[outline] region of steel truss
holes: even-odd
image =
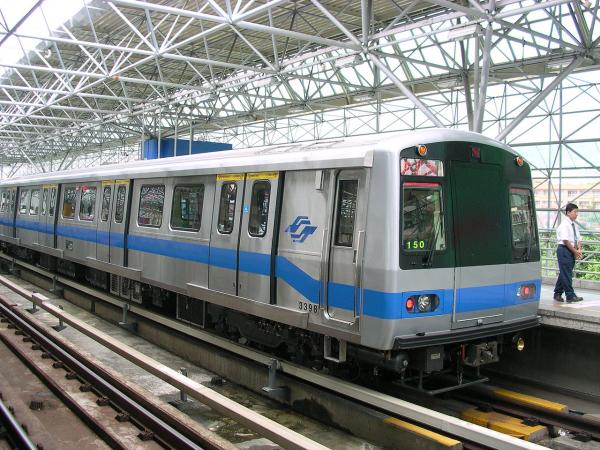
[[[0,46],[10,39],[39,41],[38,46],[17,62],[0,62],[0,164],[4,165],[3,175],[119,162],[139,157],[139,141],[155,136],[221,140],[244,146],[327,138],[437,126],[465,128],[496,137],[516,146],[536,165],[541,182],[551,183],[555,174],[564,172],[564,155],[577,154],[580,167],[597,175],[598,157],[589,154],[589,142],[596,142],[598,121],[597,63],[600,57],[599,0],[501,0],[457,2],[445,0],[409,1],[385,0],[263,0],[210,0],[203,2],[174,1],[98,0],[88,3],[70,23],[48,33],[23,31],[28,16],[48,14],[40,1],[18,23],[7,23],[0,7]],[[556,196],[546,205],[551,209],[563,201]]]

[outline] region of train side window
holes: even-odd
[[[8,193],[7,191],[3,191],[1,195],[0,208],[0,212],[4,213],[6,211],[7,207]]]
[[[223,183],[221,191],[220,204],[218,220],[218,232],[222,234],[231,234],[233,230],[235,215],[235,211],[237,191],[237,183],[233,182],[226,183]]]
[[[73,219],[75,214],[76,202],[76,190],[75,186],[70,186],[65,188],[63,199],[63,209],[62,214],[63,218],[69,219]]]
[[[43,188],[42,202],[41,215],[46,215],[47,208],[48,194],[48,190],[46,187],[44,190]]]
[[[536,241],[535,228],[531,193],[528,189],[518,188],[510,188],[510,195],[511,220],[512,238],[512,244],[515,249],[522,248],[520,249],[530,248]]]
[[[112,191],[111,186],[105,186],[103,190],[102,204],[101,213],[101,220],[102,222],[106,222],[108,220],[109,216],[110,203],[111,199],[111,195]]]
[[[16,200],[16,190],[12,190],[14,191],[11,191],[10,210],[12,214],[15,210]]]
[[[251,236],[256,237],[264,237],[267,231],[271,184],[267,181],[258,181],[254,183],[252,190],[250,212],[248,226],[248,231]]]
[[[349,247],[353,247],[353,237],[356,214],[356,210],[358,187],[358,180],[338,180],[338,198],[336,215],[337,219],[335,237],[335,245]]]
[[[57,188],[53,187],[50,191],[50,201],[48,211],[48,215],[50,216],[54,216],[56,197]]]
[[[165,185],[143,185],[141,188],[138,215],[138,225],[148,227],[160,227],[162,223],[162,218],[165,194]]]
[[[204,189],[204,185],[181,185],[175,187],[173,198],[171,220],[171,228],[188,231],[199,231],[201,224],[201,216],[203,204]]]
[[[31,198],[29,210],[29,214],[32,215],[38,215],[39,211],[40,203],[40,190],[38,189],[33,189],[31,192]]]
[[[97,187],[85,185],[81,187],[81,195],[80,204],[79,219],[87,221],[93,221],[95,216],[95,211],[96,197]]]
[[[124,218],[124,214],[126,199],[126,193],[127,187],[124,185],[119,185],[117,190],[116,197],[116,205],[115,210],[114,219],[116,223],[122,223]]]
[[[19,213],[22,214],[26,214],[27,212],[29,200],[29,190],[26,189],[21,191],[20,198],[20,202]]]

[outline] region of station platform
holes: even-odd
[[[575,288],[576,294],[585,300],[575,303],[557,302],[553,300],[553,290],[554,286],[549,284],[542,284],[541,295],[541,299],[538,311],[541,317],[541,323],[545,325],[583,331],[600,334],[600,291],[581,288]]]

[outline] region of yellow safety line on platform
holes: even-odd
[[[398,428],[404,429],[413,433],[434,441],[442,445],[450,448],[463,444],[459,441],[440,434],[413,424],[393,417],[387,417],[384,422]]]
[[[497,412],[484,412],[474,408],[462,412],[462,416],[464,420],[508,435],[529,441],[543,437],[546,431],[546,427],[539,425],[529,426],[522,423],[522,419],[505,415]]]
[[[526,404],[554,411],[560,412],[564,412],[568,411],[568,406],[563,404],[546,400],[532,396],[515,392],[513,391],[502,389],[497,389],[493,392],[499,397],[506,398],[512,400],[517,401],[523,404]]]

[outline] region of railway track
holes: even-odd
[[[118,449],[141,448],[215,449],[234,449],[233,445],[207,430],[198,431],[198,427],[192,428],[174,418],[172,412],[160,407],[157,403],[146,398],[113,373],[99,366],[72,347],[67,347],[47,330],[31,321],[23,312],[11,307],[10,302],[0,294],[0,315],[5,326],[1,327],[0,339],[7,349],[25,365],[73,414],[63,414],[63,420],[80,420],[109,448]],[[43,410],[44,400],[31,399],[30,410]],[[54,430],[62,429],[55,423]],[[9,364],[6,357],[2,364]],[[15,379],[14,387],[20,383]],[[40,441],[36,446],[44,445]],[[69,434],[73,431],[69,426]]]
[[[276,361],[275,365],[273,357],[244,346],[239,345],[194,327],[190,327],[171,319],[156,314],[134,305],[128,305],[128,314],[138,320],[146,320],[155,322],[176,332],[187,334],[232,353],[239,357],[251,359],[264,367],[275,367],[274,376],[284,376],[302,380],[343,398],[347,398],[387,415],[389,424],[395,420],[453,440],[458,444],[458,448],[498,448],[502,449],[523,448],[539,448],[539,446],[467,422],[402,400],[398,398],[342,380],[284,361]],[[68,288],[72,288],[123,309],[124,302],[71,280],[56,276],[40,268],[31,266],[25,263],[12,261],[26,269],[54,280]],[[42,304],[43,302],[30,294],[30,300]],[[50,311],[59,315],[61,311]]]

